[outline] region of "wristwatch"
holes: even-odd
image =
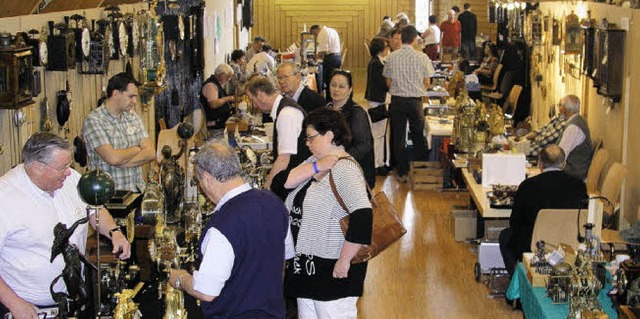
[[[113,238],[113,233],[117,231],[120,232],[122,232],[120,228],[118,227],[116,227],[110,230],[109,231],[108,233],[111,238]]]

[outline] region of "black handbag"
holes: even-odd
[[[381,104],[377,106],[372,108],[368,108],[368,113],[372,122],[377,122],[388,118],[389,117],[389,113],[387,109],[385,104]]]

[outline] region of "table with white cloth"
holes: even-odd
[[[429,151],[429,161],[440,161],[440,156],[439,151],[444,140],[451,136],[453,128],[453,116],[442,117],[426,115],[425,118],[425,133],[427,144]]]

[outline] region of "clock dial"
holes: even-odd
[[[41,65],[46,65],[48,62],[48,51],[47,42],[45,41],[41,41],[39,45],[39,57]]]
[[[122,56],[126,56],[127,51],[128,47],[128,38],[126,30],[126,28],[123,22],[120,22],[118,28],[119,37],[120,53]]]
[[[137,19],[133,19],[132,24],[132,36],[133,42],[132,40],[133,46],[133,50],[134,52],[138,50],[140,33],[139,25],[138,24]]]
[[[88,28],[84,28],[82,34],[82,44],[81,42],[82,48],[82,52],[85,58],[89,57],[91,45],[91,37],[90,32]]]

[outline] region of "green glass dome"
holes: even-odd
[[[115,189],[115,184],[111,176],[100,169],[89,171],[82,175],[78,183],[77,188],[80,196],[87,204],[98,206],[107,203],[114,193]]]

